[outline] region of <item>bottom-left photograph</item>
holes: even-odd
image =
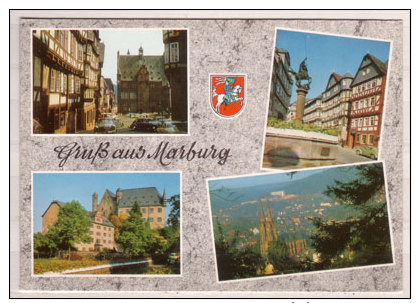
[[[33,222],[33,275],[176,275],[180,275],[181,179],[181,172],[145,172],[141,173],[101,172],[66,173],[58,172],[32,172],[33,189],[32,198]]]

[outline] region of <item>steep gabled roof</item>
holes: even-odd
[[[115,227],[106,217],[102,215],[102,218],[103,222],[101,223],[99,223],[95,221],[95,217],[97,213],[97,211],[89,211],[88,214],[89,218],[92,224],[93,223],[103,225],[110,227],[115,228]]]
[[[132,207],[136,201],[139,206],[166,206],[165,202],[162,197],[159,193],[156,187],[149,187],[147,188],[121,189],[122,197],[118,205],[119,208],[124,207]]]
[[[356,74],[352,82],[351,87],[367,81],[371,79],[376,77],[385,75],[387,73],[387,69],[388,65],[387,62],[382,62],[382,61],[371,54],[367,53],[363,58]],[[365,73],[364,76],[362,71],[369,67],[372,67],[372,71],[369,73]]]
[[[164,60],[163,56],[145,56],[141,57],[138,55],[119,55],[119,69],[118,73],[121,73],[121,81],[133,81],[141,67],[145,65],[148,71],[149,77],[149,81],[163,82],[162,85],[166,86],[168,82],[165,74],[164,67]]]
[[[56,204],[61,208],[65,206],[66,202],[62,202],[57,200],[53,200],[44,212],[41,217],[43,217],[48,210],[51,206],[52,204]]]
[[[330,88],[340,82],[343,77],[340,75],[334,72],[330,74],[330,76],[326,86],[325,91],[329,90]]]

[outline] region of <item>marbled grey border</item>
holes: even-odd
[[[66,19],[21,19],[19,31],[20,111],[20,179],[19,222],[20,233],[19,282],[18,286],[20,291],[121,291],[128,295],[132,291],[149,296],[155,292],[165,294],[191,293],[214,296],[248,295],[267,296],[294,293],[302,297],[316,292],[329,293],[346,293],[349,297],[361,293],[372,296],[403,291],[403,262],[409,261],[403,253],[403,213],[408,206],[403,198],[403,106],[408,106],[409,100],[403,100],[403,20],[397,20],[234,20],[220,19],[216,20]],[[163,169],[183,171],[183,218],[182,277],[79,277],[31,277],[31,171],[44,170],[59,170],[53,147],[75,141],[83,145],[93,146],[102,141],[104,137],[31,137],[31,60],[30,27],[89,27],[102,28],[143,27],[188,28],[190,52],[190,136],[167,138],[171,145],[189,144],[195,140],[202,146],[215,146],[231,148],[232,157],[222,167],[210,161],[175,162]],[[205,178],[254,173],[260,172],[261,154],[269,89],[274,32],[277,27],[382,39],[393,41],[391,69],[388,78],[389,83],[384,128],[382,132],[382,159],[386,164],[395,257],[395,265],[382,267],[275,277],[269,279],[240,281],[222,284],[216,279]],[[248,75],[247,108],[238,118],[231,120],[220,119],[211,114],[208,99],[209,73],[243,73]],[[83,162],[70,161],[63,170],[163,170],[157,161],[114,161],[107,159],[91,165]],[[156,146],[163,138],[143,137],[111,137],[106,140],[117,146],[128,147],[139,145]]]

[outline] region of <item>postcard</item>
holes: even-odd
[[[14,298],[125,297],[135,298],[216,297],[327,298],[386,297],[403,298],[410,297],[410,118],[410,14],[408,10],[311,11],[260,11],[80,10],[12,10],[10,21],[10,145],[10,296]]]
[[[47,29],[38,28],[32,31],[33,60],[33,134],[75,134],[79,135],[90,134],[137,134],[188,134],[188,35],[185,29],[110,29],[91,30]]]
[[[393,263],[389,216],[383,163],[377,163],[327,168],[320,168],[302,171],[210,179],[208,183],[218,279],[222,281],[320,271],[332,270]]]
[[[169,275],[180,274],[180,254],[181,200],[180,173],[105,173],[97,172],[81,173],[75,172],[71,173],[35,172],[33,176],[33,275],[53,276],[58,275]]]
[[[391,46],[391,42],[370,39],[329,35],[300,31],[277,29],[276,35],[272,69],[266,131],[262,167],[269,169],[290,169],[362,162],[378,159],[387,84]]]

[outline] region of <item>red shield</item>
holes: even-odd
[[[246,82],[246,75],[228,75],[218,74],[216,75],[210,75],[210,88],[211,106],[213,110],[218,116],[226,118],[232,118],[238,116],[244,109],[246,102],[245,96]]]

